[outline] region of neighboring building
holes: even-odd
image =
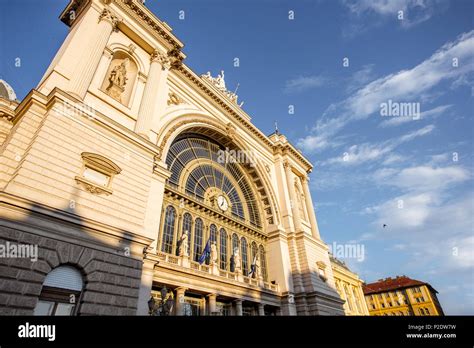
[[[0,257],[0,314],[148,315],[150,308],[178,315],[344,315],[343,302],[336,291],[327,245],[321,240],[308,183],[312,164],[278,132],[267,136],[252,124],[250,116],[240,108],[236,95],[226,88],[223,72],[217,77],[195,74],[184,62],[183,44],[172,32],[169,26],[155,17],[141,2],[126,0],[72,0],[59,17],[71,30],[40,82],[19,104],[7,84],[0,85],[0,245],[11,251],[16,250],[15,256]],[[203,264],[198,262],[209,239],[214,243]],[[38,246],[38,261],[31,256]]]
[[[336,289],[341,299],[345,301],[344,306],[345,315],[353,315],[364,316],[369,315],[362,288],[363,282],[356,273],[352,272],[344,262],[330,255],[331,265],[333,272],[334,280],[336,285]]]
[[[437,316],[444,315],[443,311],[437,297],[437,292],[430,284],[420,281],[412,279],[406,276],[398,276],[395,278],[386,278],[373,283],[367,284],[363,287],[365,298],[370,315],[383,315],[418,316]]]

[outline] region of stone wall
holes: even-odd
[[[86,245],[79,240],[75,243],[66,242],[6,227],[0,225],[0,244],[4,245],[8,241],[12,244],[29,244],[38,245],[38,260],[34,262],[26,258],[0,258],[0,315],[32,315],[40,294],[45,277],[51,270],[60,265],[67,264],[77,267],[82,273],[85,285],[80,302],[79,315],[135,315],[137,306],[142,264],[141,260],[121,255],[112,250],[108,252]]]

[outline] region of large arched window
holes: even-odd
[[[183,216],[182,231],[182,233],[187,233],[188,239],[188,246],[191,242],[191,234],[192,222],[192,218],[191,214],[187,213],[186,212]]]
[[[68,265],[63,265],[54,269],[46,276],[38,302],[34,310],[34,315],[59,316],[68,316],[77,314],[78,310],[77,306],[80,300],[80,295],[83,289],[84,284],[82,275],[76,268]]]
[[[246,240],[243,236],[241,239],[241,245],[242,263],[242,272],[244,276],[247,276],[248,274],[248,261],[247,242]]]
[[[217,194],[223,194],[230,207],[230,214],[234,217],[247,222],[251,225],[261,228],[262,223],[254,191],[242,167],[237,160],[226,159],[224,155],[225,149],[214,141],[196,134],[184,134],[171,144],[166,160],[168,167],[172,174],[168,180],[168,184],[177,187],[183,187],[185,192],[199,201],[212,205]]]
[[[226,270],[227,266],[227,234],[224,228],[221,228],[220,231],[220,267],[222,270]]]
[[[266,262],[266,258],[265,251],[263,245],[260,245],[259,250],[259,256],[261,269],[260,271],[265,282],[266,280],[267,282],[268,278]]]
[[[198,261],[202,253],[202,249],[203,231],[203,223],[201,219],[197,218],[195,221],[194,242],[194,261]]]
[[[172,253],[172,248],[174,233],[174,229],[176,217],[176,211],[174,207],[168,206],[166,209],[165,220],[164,225],[161,251],[167,253]]]

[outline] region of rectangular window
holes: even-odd
[[[86,166],[84,170],[83,175],[84,178],[93,182],[98,185],[100,185],[106,187],[108,186],[110,178],[110,176],[91,168]]]

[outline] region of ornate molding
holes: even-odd
[[[98,185],[90,181],[83,177],[77,176],[76,175],[75,179],[77,183],[82,185],[87,191],[93,194],[104,194],[109,195],[113,192],[110,188],[103,186]]]
[[[162,66],[162,70],[169,69],[171,68],[171,62],[167,55],[163,53],[158,51],[159,50],[154,50],[151,55],[150,58],[150,62],[157,62]]]
[[[99,14],[98,22],[100,22],[103,20],[109,22],[112,26],[114,30],[118,30],[117,29],[119,23],[119,19],[109,10],[110,9],[104,8],[100,15]]]
[[[172,105],[178,105],[182,103],[183,103],[183,101],[176,93],[172,92],[169,93],[169,98],[167,102],[168,107],[169,106]]]
[[[226,126],[226,134],[230,139],[234,139],[236,135],[236,129],[234,125],[233,125],[229,122]]]

